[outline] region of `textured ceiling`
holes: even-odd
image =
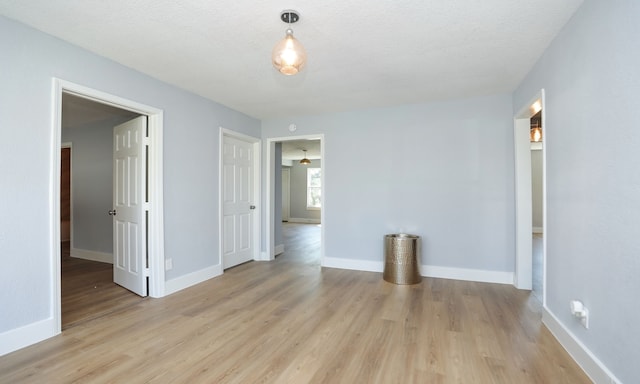
[[[0,13],[150,75],[260,119],[395,105],[508,92],[514,90],[556,34],[580,5],[583,0],[330,0],[316,1],[180,0],[0,0]],[[279,18],[280,11],[291,8],[300,12],[300,21],[293,26],[294,34],[307,49],[308,63],[301,75],[285,77],[272,68],[270,60],[271,49],[283,37],[286,26]]]
[[[304,150],[306,150],[306,157],[309,159],[321,159],[321,145],[320,140],[291,140],[282,142],[282,160],[301,160],[305,155]]]

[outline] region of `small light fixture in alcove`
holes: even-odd
[[[542,141],[543,132],[542,131],[542,118],[541,109],[540,109],[531,117],[530,122],[530,141],[533,143],[538,143]]]
[[[536,124],[532,129],[531,127],[530,136],[530,141],[533,142],[540,142],[542,139],[542,129],[536,122]]]
[[[303,159],[300,160],[300,164],[304,165],[308,165],[312,163],[311,162],[306,156],[306,150],[303,150],[304,154],[304,155]]]

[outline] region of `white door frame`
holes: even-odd
[[[545,92],[543,88],[534,96],[528,104],[524,105],[514,117],[515,179],[516,225],[515,239],[516,247],[515,272],[514,285],[519,289],[532,290],[532,214],[531,165],[530,122],[530,118],[541,109],[542,113],[542,124],[546,133],[547,127],[545,121]],[[546,198],[546,159],[545,142],[547,134],[543,134],[542,156],[543,160],[542,172],[543,194],[542,202],[543,208],[543,229],[547,227]],[[543,304],[545,304],[546,292],[546,253],[547,237],[546,234],[543,238]]]
[[[253,223],[253,245],[253,260],[260,260],[261,238],[261,226],[262,218],[261,214],[262,210],[260,207],[261,203],[261,181],[260,177],[261,169],[261,139],[236,132],[232,130],[220,126],[219,139],[219,213],[218,218],[219,232],[218,236],[219,240],[220,270],[223,274],[223,256],[224,252],[223,247],[223,229],[224,183],[223,170],[224,164],[224,140],[226,136],[252,144],[254,153],[253,174],[254,183],[253,194],[254,205],[257,207],[254,212],[255,215]]]
[[[289,221],[290,215],[290,168],[281,168],[282,176],[282,192],[283,196],[282,203],[282,208],[283,214],[286,210],[286,218],[284,214],[282,217],[283,222],[285,220]],[[285,186],[284,180],[285,182],[285,174],[287,175],[286,182],[287,191],[286,196],[284,192],[285,190],[284,186]]]
[[[149,273],[149,297],[163,297],[165,293],[163,202],[163,115],[162,110],[94,89],[57,78],[53,78],[53,113],[50,170],[50,213],[52,231],[50,235],[51,242],[52,290],[51,288],[52,316],[56,325],[55,334],[59,334],[61,330],[61,274],[60,265],[61,261],[60,248],[60,165],[62,102],[62,94],[66,93],[148,116],[149,144],[148,176],[149,180],[149,197],[150,201],[148,237]]]
[[[275,249],[274,226],[273,220],[275,216],[275,146],[276,142],[280,142],[296,140],[320,140],[322,165],[321,182],[321,224],[321,250],[320,255],[322,267],[324,265],[325,255],[325,211],[326,213],[325,192],[326,187],[325,178],[325,166],[326,168],[324,134],[317,135],[307,135],[269,138],[266,142],[267,149],[266,150],[267,159],[266,170],[266,196],[267,208],[265,211],[266,218],[265,222],[266,228],[266,250],[262,257],[263,260],[275,260]]]

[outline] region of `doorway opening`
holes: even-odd
[[[323,196],[325,184],[323,135],[310,135],[268,139],[267,200],[269,205],[267,211],[267,242],[265,260],[272,260],[277,256],[288,252],[288,246],[297,255],[305,255],[296,248],[295,243],[315,244],[319,247],[309,247],[319,251],[306,254],[307,261],[321,266],[324,259],[324,217],[326,209]]]
[[[147,274],[148,294],[153,297],[164,297],[164,259],[162,181],[162,111],[148,106],[59,79],[54,79],[54,111],[51,167],[52,225],[51,247],[53,320],[56,325],[56,334],[62,332],[62,256],[63,222],[61,193],[62,179],[62,148],[63,126],[69,123],[65,119],[71,116],[63,112],[63,101],[68,100],[80,101],[101,110],[117,110],[124,115],[137,116],[146,116],[148,120],[146,145],[148,149],[145,155],[148,165],[147,182],[146,225],[147,230],[144,239],[146,246],[146,267],[143,273]],[[85,229],[73,224],[80,217],[79,212],[87,213],[96,210],[101,211],[102,207],[97,207],[89,201],[72,203],[82,195],[72,187],[70,201],[69,254],[75,248],[82,249],[76,239],[80,239],[78,230]],[[90,252],[81,253],[75,261],[105,257],[107,252]],[[84,232],[81,237],[97,244],[101,241],[108,241],[107,236],[95,236],[96,232],[102,232],[98,229],[86,236]],[[88,190],[85,196],[100,194],[104,188],[91,189],[93,185],[85,186]],[[75,167],[72,156],[70,169],[79,168],[85,162],[77,162]],[[108,147],[113,145],[113,131],[109,130]],[[111,186],[112,176],[103,181]],[[74,155],[78,153],[79,146],[74,145]],[[79,113],[75,118],[90,119],[91,116],[78,117]],[[108,210],[102,213],[107,216]],[[81,136],[87,132],[80,132]],[[110,229],[105,232],[111,233]]]
[[[115,126],[141,116],[137,113],[117,108],[69,94],[62,93],[61,138],[63,142],[61,153],[61,204],[60,208],[61,224],[61,280],[62,329],[96,318],[138,302],[141,297],[114,283],[113,220],[107,213],[112,209],[113,173],[113,131]],[[74,142],[77,150],[70,152]],[[75,217],[70,211],[75,205]]]
[[[544,90],[542,90],[514,117],[514,125],[516,200],[516,234],[515,286],[520,289],[531,290],[535,288],[535,293],[539,294],[544,306],[545,302],[545,288],[546,238],[541,234],[546,226],[546,173],[545,169],[546,165],[544,144],[546,136],[546,128],[544,110]],[[540,139],[534,138],[538,134],[533,128],[544,128],[545,132]]]
[[[543,146],[542,137],[544,133],[544,128],[542,124],[542,109],[530,117],[531,127],[531,173],[532,195],[532,292],[542,301],[544,290],[542,282],[543,276],[543,243],[544,235],[543,212]]]

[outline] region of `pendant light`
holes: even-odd
[[[306,156],[306,154],[307,150],[303,150],[304,154],[304,155],[303,159],[300,160],[300,164],[304,165],[308,165],[312,163],[311,162]]]
[[[289,25],[287,29],[285,38],[274,47],[272,53],[272,64],[279,72],[285,75],[294,75],[300,72],[303,68],[306,62],[306,51],[302,45],[293,35],[293,31],[291,25],[299,20],[299,14],[293,10],[283,10],[280,16],[281,20]]]

